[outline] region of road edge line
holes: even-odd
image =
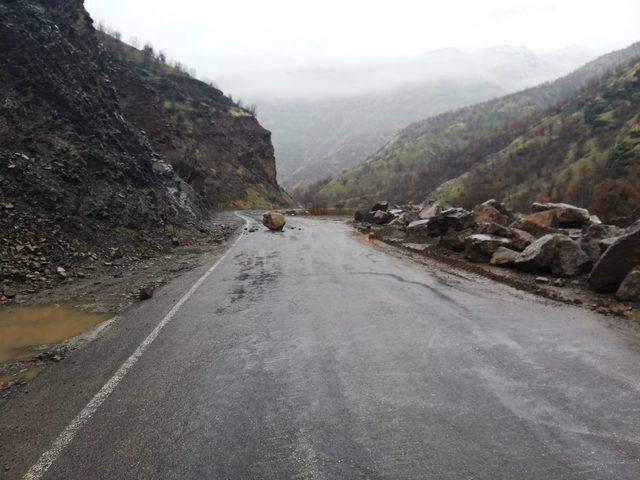
[[[82,426],[88,421],[114,390],[157,337],[163,328],[171,321],[178,311],[228,255],[244,236],[245,231],[241,230],[239,235],[232,244],[224,253],[191,287],[162,319],[147,337],[140,343],[136,349],[80,412],[57,437],[49,449],[42,454],[39,459],[23,476],[22,480],[40,480],[43,476],[73,439]],[[245,221],[244,228],[249,222],[248,218],[235,211],[236,216]]]

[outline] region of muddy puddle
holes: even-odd
[[[105,320],[111,316],[110,314],[89,313],[64,306],[48,306],[46,307],[31,307],[0,309],[0,363],[19,362],[30,358],[49,347],[75,336]]]

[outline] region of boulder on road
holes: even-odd
[[[442,210],[442,206],[437,202],[433,202],[425,206],[419,213],[419,219],[428,219],[436,217],[440,214]]]
[[[263,225],[269,229],[273,231],[282,231],[286,223],[285,217],[282,213],[274,212],[270,211],[263,214]]]
[[[602,254],[611,244],[615,238],[625,233],[625,230],[619,227],[613,225],[597,224],[591,224],[583,229],[582,236],[580,240],[580,244],[583,249],[590,257],[593,261],[597,261]],[[602,243],[603,241],[608,239],[612,239],[608,242]]]
[[[511,222],[510,218],[500,212],[494,207],[489,205],[481,204],[474,207],[473,213],[476,223],[494,223],[505,226],[510,224]]]
[[[640,266],[638,266],[629,272],[621,284],[616,293],[616,298],[622,301],[640,302]]]
[[[475,220],[472,213],[462,208],[450,208],[441,212],[441,213],[437,218],[438,223],[443,227],[443,234],[450,230],[460,231],[475,226]]]
[[[626,233],[616,238],[598,260],[590,274],[589,278],[589,282],[592,288],[599,292],[612,292],[616,291],[622,282],[633,268],[637,265],[640,265],[640,222],[637,222],[627,229]]]
[[[514,228],[510,228],[494,223],[479,223],[475,229],[475,233],[487,234],[510,239],[511,244],[508,247],[514,250],[522,251],[536,239],[533,236],[527,232]]]
[[[399,226],[390,225],[390,224],[388,225],[384,225],[376,226],[374,229],[377,239],[390,243],[401,243],[405,241],[405,235]]]
[[[154,290],[152,287],[148,286],[143,286],[139,291],[139,295],[138,295],[140,300],[147,300],[152,298],[153,296]]]
[[[511,248],[518,251],[522,251],[526,249],[530,244],[534,242],[536,238],[531,234],[523,230],[515,228],[509,228],[507,236],[511,243],[510,249]]]
[[[511,267],[514,265],[515,261],[519,254],[517,251],[501,246],[494,252],[489,263],[495,266],[507,267]]]
[[[552,233],[554,233],[559,224],[555,210],[547,210],[523,216],[511,224],[511,228],[516,228],[527,232],[537,238]]]
[[[412,222],[418,220],[418,213],[411,211],[405,211],[398,215],[395,219],[390,222],[390,224],[404,226],[404,227],[408,226]]]
[[[509,245],[509,241],[508,239],[486,234],[476,234],[468,236],[465,240],[465,247],[464,254],[467,259],[478,262],[489,262],[496,251],[501,247],[505,247]]]
[[[509,218],[513,218],[513,212],[512,212],[503,204],[495,199],[491,199],[482,203],[482,205],[487,206],[493,207],[494,208],[499,212]]]
[[[559,226],[564,227],[581,227],[589,223],[590,219],[590,214],[588,210],[572,205],[564,203],[532,203],[532,211],[537,212],[541,212],[553,210],[556,214]]]
[[[519,254],[515,261],[515,266],[519,269],[529,273],[546,273],[550,272],[556,275],[568,277],[575,276],[585,272],[591,266],[591,260],[581,248],[578,243],[572,240],[565,235],[559,234],[548,234],[536,240],[527,247],[523,252]]]
[[[406,228],[407,239],[411,242],[420,243],[424,241],[429,237],[439,237],[441,230],[434,218],[430,219],[412,221]]]
[[[378,210],[374,212],[373,217],[373,223],[380,224],[378,225],[386,224],[390,222],[395,219],[395,215],[389,212],[381,210]]]
[[[458,252],[463,252],[465,249],[465,239],[470,236],[474,234],[474,230],[471,228],[460,231],[452,231],[443,236],[440,241],[440,245],[453,251]]]

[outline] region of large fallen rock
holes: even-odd
[[[547,210],[544,211],[522,216],[510,225],[513,228],[525,231],[537,238],[555,232],[559,224],[555,210]]]
[[[432,203],[428,204],[419,212],[419,219],[428,219],[436,217],[440,214],[442,210],[442,206],[437,202]]]
[[[462,208],[450,208],[441,212],[441,213],[437,218],[438,223],[444,228],[443,234],[444,233],[449,230],[453,230],[460,231],[475,226],[475,220],[472,213]]]
[[[371,222],[372,220],[372,215],[370,219],[369,215],[370,217],[371,213],[364,210],[356,210],[354,214],[354,221],[358,223],[365,222]]]
[[[465,230],[474,226],[475,222],[474,218],[471,212],[461,208],[450,208],[441,212],[437,216],[412,222],[407,227],[407,234],[411,241],[420,242],[422,237],[440,237],[452,232]]]
[[[464,230],[458,231],[452,231],[443,236],[440,241],[440,245],[453,251],[458,252],[463,252],[465,249],[465,239],[470,236],[474,234],[474,229],[470,228]]]
[[[589,223],[590,219],[590,214],[588,210],[579,207],[564,203],[532,203],[532,211],[534,212],[555,211],[558,222],[558,226],[563,227],[581,227]]]
[[[515,261],[515,267],[526,272],[538,274],[550,272],[558,276],[569,277],[575,276],[587,271],[591,264],[591,260],[575,241],[563,234],[548,234],[534,241],[522,252],[518,256]]]
[[[417,220],[410,223],[406,228],[407,239],[411,242],[420,243],[430,237],[439,237],[441,234],[441,229],[433,217],[432,219]]]
[[[580,244],[583,249],[590,257],[593,261],[597,261],[606,248],[602,249],[605,245],[608,249],[614,238],[624,234],[625,230],[624,229],[613,225],[597,224],[591,224],[582,230],[582,236],[580,240]],[[603,243],[603,240],[612,239],[610,242]]]
[[[486,234],[476,234],[468,236],[465,240],[465,247],[464,254],[467,259],[478,262],[489,262],[496,251],[501,247],[505,247],[509,245],[509,241],[508,239]]]
[[[501,246],[494,252],[489,263],[494,266],[509,267],[513,266],[517,257],[519,256],[519,252]]]
[[[405,242],[405,234],[399,225],[393,225],[387,224],[389,225],[384,225],[376,226],[374,229],[377,239],[390,243],[400,243]]]
[[[405,227],[409,225],[412,222],[418,220],[418,213],[411,211],[404,211],[398,215],[395,219],[390,222],[390,225],[397,225]]]
[[[490,206],[494,208],[499,212],[505,216],[512,219],[514,215],[513,214],[505,205],[495,199],[491,199],[482,203],[482,205],[486,206]]]
[[[527,232],[514,228],[507,227],[494,223],[481,223],[476,225],[475,229],[475,233],[487,234],[507,238],[511,241],[509,247],[514,250],[522,251],[535,240],[535,237]]]
[[[640,266],[638,266],[629,272],[621,284],[616,293],[616,298],[623,301],[640,302]]]
[[[494,223],[505,226],[511,224],[511,219],[507,216],[503,214],[491,205],[482,204],[476,205],[473,211],[474,218],[477,223]]]
[[[273,231],[282,231],[286,223],[285,216],[280,213],[271,211],[263,214],[263,225],[269,229]]]
[[[627,229],[625,233],[615,239],[602,255],[595,265],[589,276],[589,282],[592,288],[599,292],[612,292],[616,291],[622,282],[629,273],[636,265],[640,265],[640,220]]]
[[[386,224],[390,222],[395,219],[395,215],[389,212],[381,210],[378,210],[374,212],[373,217],[373,223],[380,224],[378,225]]]

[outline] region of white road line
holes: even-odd
[[[83,409],[60,434],[53,443],[50,449],[43,453],[36,464],[31,467],[23,477],[23,480],[40,480],[65,448],[73,439],[82,426],[87,422],[122,380],[156,338],[160,332],[171,320],[182,306],[203,283],[244,236],[242,230],[241,233],[231,246],[207,271],[172,308],[154,329],[142,342],[133,353],[121,366],[118,370],[103,386],[99,391]],[[248,222],[248,218],[236,212],[236,215],[245,220],[245,227]]]

